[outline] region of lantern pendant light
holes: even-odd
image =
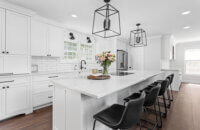
[[[116,8],[109,4],[110,0],[105,0],[103,1],[107,4],[95,10],[94,15],[93,23],[92,34],[105,38],[108,38],[121,35],[120,15],[119,11]]]
[[[130,44],[129,42],[130,46],[136,47],[140,47],[147,46],[147,42],[146,31],[144,29],[140,28],[140,24],[141,25],[140,23],[136,24],[137,28],[137,29],[130,32]]]

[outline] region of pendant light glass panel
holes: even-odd
[[[105,3],[107,4],[103,6],[96,10],[95,10],[94,14],[93,25],[92,33],[95,35],[105,38],[107,38],[121,35],[120,17],[119,11],[113,7],[113,6],[108,3]]]
[[[137,29],[130,32],[130,45],[136,47],[140,47],[147,46],[147,42],[146,31],[140,28],[139,29],[140,24],[137,24]]]

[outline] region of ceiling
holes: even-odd
[[[111,0],[111,4],[119,10],[121,17],[122,37],[128,38],[130,30],[135,29],[135,24],[139,22],[142,23],[142,27],[147,31],[148,36],[160,35],[165,34],[173,34],[177,42],[192,41],[200,40],[200,0]],[[94,10],[100,7],[104,4],[103,0],[1,0],[21,6],[30,9],[34,11],[39,15],[64,23],[68,28],[77,30],[82,32],[91,33],[92,28],[93,16]],[[183,16],[181,13],[190,10],[191,14]],[[75,13],[78,17],[74,19],[70,16]],[[185,26],[191,26],[191,28],[186,30],[182,28]]]

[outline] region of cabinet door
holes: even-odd
[[[36,21],[32,20],[31,23],[31,55],[34,56],[46,56],[47,54],[47,25],[43,23]]]
[[[2,52],[5,51],[5,9],[0,8],[0,54],[4,53]],[[1,67],[0,69],[1,71]]]
[[[5,95],[5,89],[3,89],[4,85],[0,85],[0,121],[1,119],[4,115],[5,114],[4,110],[5,104],[5,99],[4,101],[5,97],[4,99]]]
[[[3,73],[3,65],[4,67],[3,60],[3,56],[0,55],[0,73]]]
[[[18,85],[10,85],[9,88],[6,88],[6,115],[12,115],[17,114],[27,109],[28,107],[28,84],[22,84]]]
[[[48,43],[48,49],[49,49],[48,53],[52,56],[59,57],[61,57],[63,51],[64,43],[64,30],[61,28],[56,27],[52,26],[49,26],[48,41],[49,45]]]
[[[30,36],[30,17],[25,15],[20,14],[15,12],[10,11],[6,11],[6,51],[10,53],[8,54],[20,54],[25,55],[23,54],[28,54],[28,48],[30,41],[29,42]]]
[[[4,73],[12,73],[16,74],[25,73],[29,73],[28,66],[29,66],[28,61],[28,56],[18,55],[5,55],[4,58]]]

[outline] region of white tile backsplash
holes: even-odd
[[[62,63],[60,62],[60,58],[46,57],[37,57],[33,56],[32,59],[32,64],[37,64],[38,66],[38,71],[41,72],[64,72],[73,71],[75,69],[75,65],[77,65],[76,69],[78,69],[80,65],[81,64],[73,63],[75,64],[71,63]],[[86,69],[99,68],[101,67],[97,64],[89,64],[87,63],[86,67],[88,68]]]

